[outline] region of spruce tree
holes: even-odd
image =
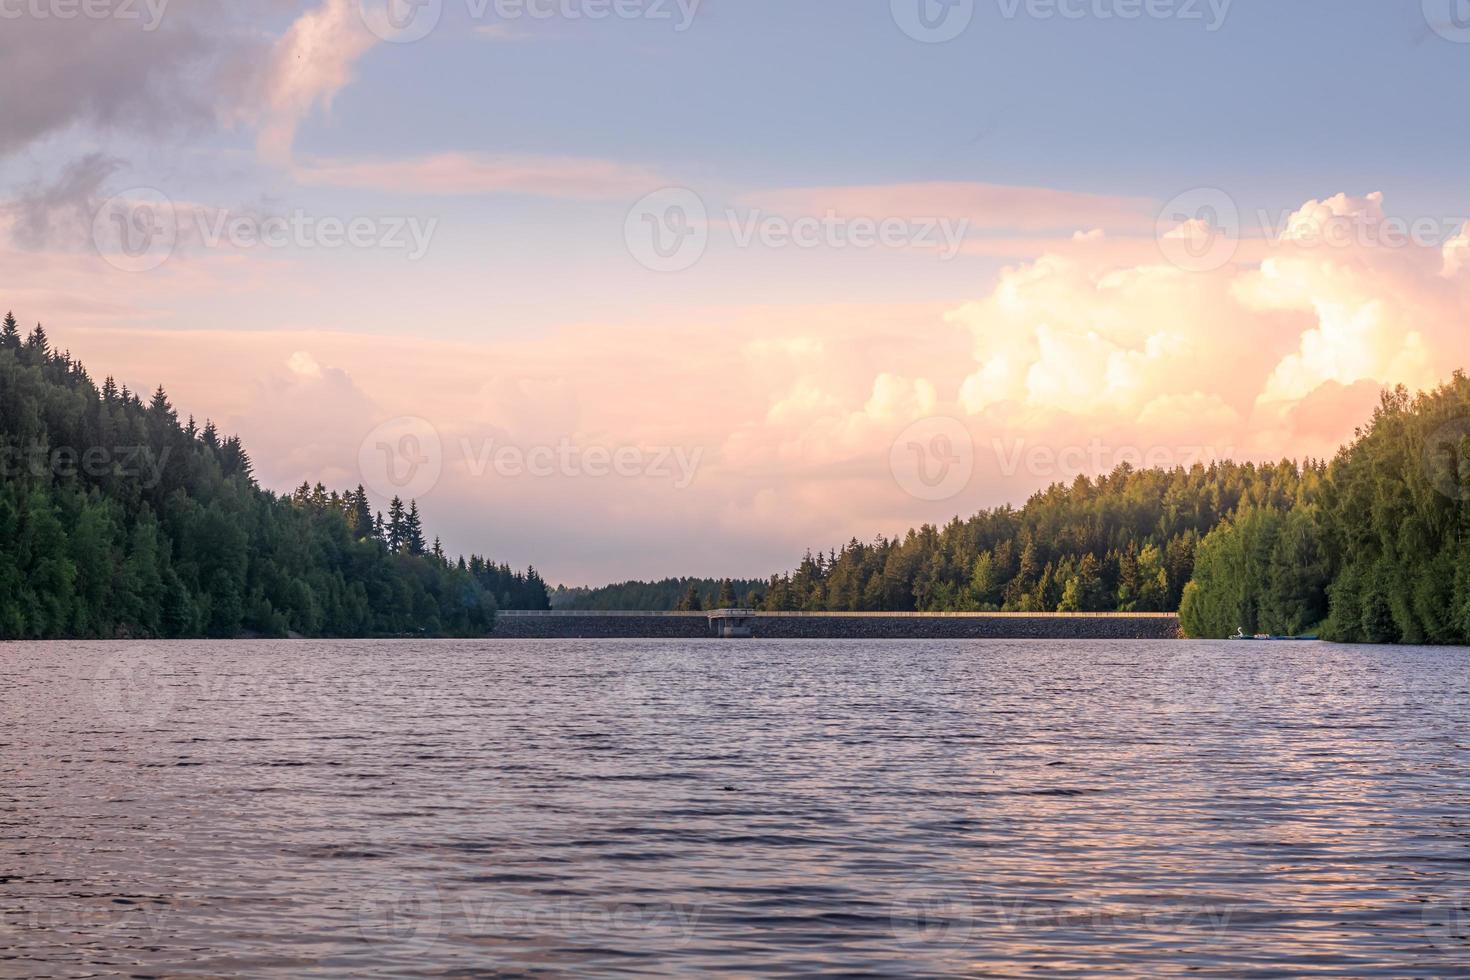
[[[374,532],[373,514],[364,488],[360,483],[354,492],[349,495],[349,524],[360,538],[373,536]]]
[[[23,349],[27,356],[28,362],[34,365],[44,365],[50,358],[50,343],[42,325],[38,323],[26,341]]]
[[[400,497],[394,496],[390,502],[387,530],[387,542],[390,552],[397,554],[402,551],[407,539],[407,529],[404,505]]]
[[[403,545],[409,554],[417,556],[424,555],[426,547],[421,519],[415,500],[410,503],[410,507],[403,523]]]

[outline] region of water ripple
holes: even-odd
[[[752,974],[1037,976],[1470,976],[1470,652],[1449,650],[1171,643],[372,642],[8,644],[0,659],[0,976],[219,975]]]

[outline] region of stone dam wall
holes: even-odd
[[[1171,639],[1179,637],[1178,616],[1170,614],[768,614],[757,614],[751,626],[755,639]],[[682,639],[711,638],[711,627],[704,613],[574,612],[531,613],[501,612],[492,637],[510,639],[601,638]]]

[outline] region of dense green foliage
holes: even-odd
[[[1411,399],[1403,388],[1385,394],[1368,427],[1332,461],[1321,478],[1289,506],[1243,511],[1208,536],[1201,546],[1196,577],[1183,598],[1180,621],[1190,636],[1219,637],[1243,627],[1247,632],[1297,633],[1319,625],[1323,637],[1352,642],[1470,643],[1470,380],[1458,372],[1449,383]]]
[[[1190,636],[1320,631],[1326,638],[1364,642],[1470,643],[1470,380],[1460,373],[1440,389],[1411,398],[1402,388],[1386,394],[1367,428],[1330,463],[1219,464],[1166,471],[1120,467],[1111,474],[1052,486],[1017,509],[1009,506],[812,556],[770,581],[679,578],[549,592],[534,568],[522,573],[476,556],[450,560],[437,540],[427,544],[417,503],[393,499],[386,515],[373,512],[363,487],[343,493],[305,484],[286,497],[259,488],[240,440],[180,420],[161,387],[147,404],[109,378],[99,387],[68,353],[55,353],[40,326],[25,339],[9,315],[0,326],[0,638],[315,635],[485,634],[499,609],[703,609],[740,604],[772,611],[1172,611]]]
[[[221,438],[212,424],[181,423],[161,387],[147,404],[109,378],[99,387],[68,353],[54,353],[40,326],[23,341],[12,316],[0,328],[0,638],[237,636],[242,634],[343,636],[417,634],[482,635],[492,627],[496,603],[546,609],[546,587],[533,570],[521,575],[479,558],[447,560],[437,542],[427,547],[416,504],[394,500],[387,520],[371,511],[362,487],[344,494],[306,487],[280,498],[255,484],[249,457],[237,438]]]
[[[837,553],[807,555],[794,573],[773,577],[766,585],[761,608],[773,611],[1174,611],[1193,572],[1198,541],[1239,507],[1287,508],[1320,477],[1320,466],[1285,463],[1269,465],[1222,463],[1188,469],[1137,471],[1125,465],[1098,479],[1083,477],[1036,494],[1021,508],[1002,507],[939,527],[926,525],[898,539],[881,538],[870,544],[853,541]]]
[[[757,603],[765,585],[761,580],[729,580],[694,578],[671,578],[655,582],[629,581],[597,588],[578,588],[558,587],[551,597],[551,608],[570,610],[644,610],[667,611],[683,609],[708,609]]]

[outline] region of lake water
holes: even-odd
[[[1174,642],[715,642],[552,641],[8,644],[0,653],[0,975],[208,974],[360,976],[503,972],[962,973],[973,975],[1470,976],[1470,651]]]

